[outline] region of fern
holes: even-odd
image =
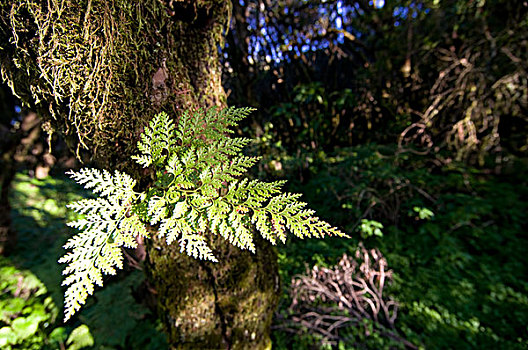
[[[85,187],[100,195],[98,199],[85,199],[69,204],[69,208],[85,216],[78,220],[67,224],[81,231],[67,242],[63,248],[72,250],[59,260],[60,263],[69,263],[62,273],[67,276],[62,284],[68,286],[65,296],[65,319],[70,318],[84,303],[88,295],[92,295],[95,285],[103,286],[103,274],[116,274],[116,268],[121,269],[123,262],[121,247],[136,247],[136,236],[148,237],[146,229],[138,216],[129,211],[138,198],[138,193],[134,192],[133,188],[136,182],[130,176],[116,171],[113,175],[106,171],[100,171],[96,169],[82,169],[78,172],[69,172],[70,176]]]
[[[138,148],[142,155],[131,157],[136,160],[136,162],[144,167],[148,167],[153,163],[156,165],[161,165],[165,159],[164,151],[168,152],[175,144],[174,133],[174,125],[172,120],[166,113],[162,112],[155,117],[150,124],[141,135],[138,144]]]
[[[254,109],[231,107],[220,111],[214,108],[183,112],[176,125],[166,113],[157,114],[144,130],[138,143],[139,154],[132,157],[140,166],[152,168],[156,174],[156,181],[145,193],[134,192],[135,180],[123,173],[85,169],[69,173],[72,178],[98,195],[97,199],[83,199],[67,206],[83,216],[68,225],[81,231],[69,240],[64,247],[71,250],[58,261],[68,264],[64,271],[66,277],[63,284],[68,286],[65,297],[65,320],[69,319],[84,303],[87,297],[94,292],[95,285],[102,286],[104,274],[115,274],[123,265],[122,247],[136,247],[137,236],[148,237],[146,225],[157,227],[157,234],[171,244],[178,242],[181,252],[198,259],[218,262],[207,242],[208,234],[218,234],[235,246],[255,252],[253,236],[255,230],[272,243],[285,242],[287,230],[299,238],[332,235],[344,237],[344,233],[314,215],[314,211],[306,208],[306,203],[299,201],[300,195],[280,191],[285,181],[265,182],[240,178],[260,158],[241,155],[241,151],[251,140],[244,138],[231,138],[232,128]]]

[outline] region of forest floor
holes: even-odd
[[[284,294],[279,313],[288,318],[290,280],[296,275],[304,273],[309,266],[334,266],[345,253],[352,256],[361,240],[368,248],[377,247],[386,258],[395,279],[386,292],[400,304],[394,330],[400,337],[421,348],[492,349],[524,349],[528,347],[528,227],[526,223],[528,190],[522,170],[510,169],[508,175],[488,175],[474,169],[450,166],[430,171],[426,163],[416,158],[387,156],[380,146],[366,146],[342,150],[332,155],[321,154],[308,165],[301,182],[292,175],[287,190],[304,193],[303,199],[326,220],[350,233],[351,239],[298,240],[292,239],[278,249]],[[18,235],[17,251],[7,258],[0,258],[0,347],[8,349],[163,349],[167,347],[158,323],[146,307],[135,302],[134,291],[144,279],[141,271],[129,269],[119,277],[109,279],[104,289],[96,293],[74,320],[66,325],[62,323],[62,267],[56,262],[63,253],[62,246],[72,232],[64,223],[72,218],[65,205],[83,195],[78,186],[61,174],[39,181],[19,172],[12,188],[13,225]],[[404,346],[375,335],[365,327],[342,327],[337,348],[383,348]],[[319,335],[308,332],[293,336],[277,329],[273,334],[274,348],[314,348],[314,344],[330,347]],[[286,169],[289,160],[283,160]]]

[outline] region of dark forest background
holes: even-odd
[[[303,193],[303,198],[324,219],[350,233],[351,239],[291,240],[278,248],[283,296],[273,324],[273,347],[281,349],[319,348],[356,349],[407,348],[528,349],[527,163],[528,159],[528,1],[471,0],[317,1],[289,0],[234,1],[231,23],[223,49],[224,84],[229,105],[257,107],[257,111],[240,125],[237,133],[256,140],[246,153],[263,157],[252,175],[267,180],[288,179],[287,190]],[[62,324],[61,266],[56,263],[70,230],[63,224],[71,215],[64,205],[84,194],[63,175],[65,169],[80,166],[59,137],[45,133],[37,115],[21,107],[5,85],[0,94],[0,173],[0,227],[1,248],[7,255],[0,258],[0,347],[8,349],[167,349],[159,323],[142,301],[148,293],[140,266],[131,258],[127,273],[115,278],[89,302],[74,322]]]

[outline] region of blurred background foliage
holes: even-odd
[[[8,257],[0,260],[1,313],[0,346],[4,349],[79,349],[94,346],[98,349],[162,349],[168,346],[157,322],[147,307],[135,301],[134,292],[141,284],[144,278],[141,272],[130,268],[119,279],[109,279],[107,288],[98,292],[94,299],[73,322],[62,324],[63,295],[61,267],[57,263],[58,258],[64,254],[62,246],[72,232],[64,224],[74,215],[65,208],[66,204],[88,194],[82,193],[74,183],[59,172],[40,180],[21,174],[15,177],[12,188],[13,228],[17,233],[18,240],[16,248]]]
[[[528,3],[524,1],[484,0],[395,0],[391,1],[299,0],[233,0],[232,22],[223,50],[224,82],[230,105],[258,107],[258,111],[239,127],[238,133],[256,140],[246,152],[264,157],[253,174],[265,179],[288,179],[288,190],[300,192],[321,217],[351,233],[352,239],[292,240],[279,248],[283,295],[273,331],[274,348],[298,348],[375,349],[385,348],[528,349],[528,244],[526,216],[528,209],[527,167],[528,137]],[[10,253],[0,259],[0,347],[8,349],[167,349],[167,345],[155,317],[143,303],[148,290],[139,266],[131,267],[119,277],[110,280],[73,322],[62,324],[61,266],[56,263],[68,236],[66,203],[83,194],[62,174],[65,168],[78,166],[56,134],[48,141],[29,111],[14,107],[17,101],[3,88],[0,145],[2,151],[0,243]],[[292,279],[313,266],[332,268],[345,253],[352,257],[361,241],[367,248],[377,248],[386,259],[394,279],[384,292],[400,304],[390,338],[383,325],[367,318],[354,326],[340,327],[334,339],[302,326],[291,328]],[[50,143],[53,157],[47,152]]]

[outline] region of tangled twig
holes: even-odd
[[[335,345],[340,341],[355,341],[346,334],[345,329],[359,326],[366,320],[373,322],[376,326],[365,330],[366,336],[371,336],[370,332],[376,332],[383,337],[390,339],[416,350],[416,346],[399,336],[395,329],[395,321],[397,317],[398,305],[392,297],[383,294],[385,286],[392,281],[392,270],[388,269],[387,262],[378,249],[372,249],[368,250],[360,243],[353,259],[344,254],[336,267],[328,268],[314,266],[307,274],[294,276],[291,291],[292,303],[289,309],[290,315],[282,320],[276,328],[286,332],[299,334],[303,332],[303,328],[314,334],[319,334],[328,342]]]

